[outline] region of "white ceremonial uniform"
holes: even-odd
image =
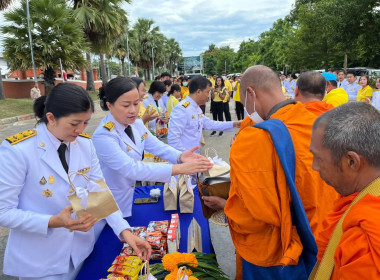
[[[48,224],[51,217],[58,214],[62,209],[70,204],[67,197],[70,193],[71,187],[66,173],[59,158],[57,150],[61,142],[49,132],[45,124],[39,124],[35,130],[27,130],[35,136],[20,137],[26,139],[12,145],[6,140],[0,145],[0,226],[11,228],[4,258],[4,273],[10,275],[21,277],[34,277],[38,279],[67,279],[71,269],[75,269],[86,259],[93,249],[95,241],[93,228],[87,232],[75,231],[71,232],[65,228],[48,228]],[[96,152],[91,140],[83,137],[79,137],[73,142],[69,143],[69,151],[66,152],[69,171],[78,171],[86,168],[86,173],[93,182],[103,178]],[[130,227],[128,223],[123,219],[120,210],[106,219],[118,237],[122,231]],[[71,177],[74,185],[86,186],[87,182],[82,176],[74,175]],[[62,277],[49,277],[55,275],[62,275]]]
[[[376,109],[380,111],[380,90],[378,91],[374,91],[373,94],[372,98],[371,103]]]
[[[287,83],[287,87],[288,86],[286,89],[287,91],[287,95],[291,98],[294,99],[295,97],[295,92],[297,84],[297,80],[295,79],[293,79],[293,80]]]
[[[202,113],[202,111],[196,102],[189,95],[183,100],[173,109],[170,117],[168,137],[168,144],[179,151],[185,151],[200,145],[203,129],[219,131],[233,131],[233,122],[220,122],[211,120]],[[197,152],[199,155],[199,148]]]
[[[124,131],[125,127],[114,119],[110,112],[101,122],[95,131],[93,136],[93,140],[103,173],[108,185],[112,192],[125,218],[131,216],[133,194],[136,180],[145,181],[170,182],[172,174],[172,165],[164,163],[145,163],[141,161],[144,150],[145,150],[172,163],[177,163],[177,158],[182,153],[163,143],[150,133],[143,123],[141,119],[137,119],[134,124],[131,125],[134,138],[136,143],[134,143]]]
[[[148,97],[142,101],[142,102],[146,109],[149,105],[151,105],[158,110],[162,109],[160,110],[163,112],[165,112],[166,108],[163,102],[162,98],[158,100],[158,106],[159,104],[158,108],[157,105],[152,95],[153,94],[148,93],[146,96]],[[148,129],[151,130],[156,131],[156,119],[149,121],[148,125]]]
[[[337,81],[337,87],[340,88],[344,88],[350,83],[345,79],[342,81]]]
[[[349,82],[344,88],[345,90],[349,96],[349,101],[356,101],[357,99],[358,92],[362,87],[358,84],[355,82],[351,84]]]

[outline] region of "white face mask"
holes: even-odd
[[[222,76],[222,79],[225,80],[226,80],[226,76]]]
[[[256,96],[255,92],[253,92],[255,96],[254,105],[254,111],[250,116],[249,114],[247,110],[246,111],[247,99],[247,92],[246,90],[245,97],[245,103],[244,110],[245,114],[249,115],[249,116],[253,122],[258,123],[264,122],[264,118],[263,120],[261,117],[256,111],[255,105],[256,101]]]

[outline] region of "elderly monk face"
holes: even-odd
[[[328,184],[333,187],[340,194],[344,196],[351,195],[354,191],[350,189],[351,184],[352,176],[350,169],[345,166],[343,158],[339,167],[332,158],[331,151],[323,146],[322,143],[325,130],[324,126],[321,126],[312,131],[312,135],[310,147],[310,151],[313,155],[313,161],[312,168],[320,173],[320,177]]]

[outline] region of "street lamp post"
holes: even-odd
[[[27,19],[28,28],[29,38],[30,43],[31,55],[33,67],[34,77],[35,83],[37,83],[37,79],[36,68],[34,59],[33,44],[31,31],[30,26],[30,19],[29,4],[29,0],[26,0]]]
[[[152,47],[152,66],[153,70],[152,68],[153,71],[152,76],[152,80],[154,80],[155,70],[154,55],[154,47]]]
[[[128,64],[128,74],[129,78],[131,76],[130,67],[130,63],[129,48],[128,33],[127,31],[127,50]]]

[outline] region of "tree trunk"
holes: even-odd
[[[87,91],[95,91],[94,77],[93,72],[92,64],[91,59],[91,54],[88,52],[86,52],[86,57],[88,65],[88,70],[86,70],[87,83],[86,88]]]
[[[109,80],[108,79],[106,71],[104,58],[104,54],[100,54],[99,57],[100,55],[100,68],[101,72],[102,82],[105,83]]]
[[[50,66],[48,66],[44,71],[44,81],[45,91],[45,95],[48,95],[54,87],[55,85],[55,73],[54,69]]]
[[[173,66],[173,62],[170,60],[169,64],[170,62],[170,75],[174,76],[173,75],[173,68],[172,70]]]
[[[4,100],[5,99],[5,95],[3,85],[2,79],[1,68],[0,69],[0,100]]]
[[[347,74],[347,70],[348,58],[347,52],[345,52],[344,59],[344,70]]]
[[[125,78],[127,75],[126,76],[125,62],[125,58],[123,57],[120,59],[121,61],[122,74]]]

